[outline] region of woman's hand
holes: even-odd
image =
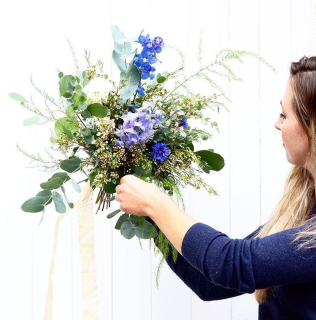
[[[126,175],[121,178],[120,182],[121,184],[116,187],[117,196],[116,194],[115,199],[116,201],[120,202],[120,210],[129,214],[140,216],[150,216],[151,208],[152,206],[157,204],[164,199],[169,197],[162,192],[157,186],[151,183],[146,182],[132,175]]]
[[[151,183],[148,183],[132,175],[126,175],[121,178],[120,183],[122,183],[115,188],[118,194],[114,197],[120,204],[121,211],[138,216],[149,216],[172,243],[179,253],[182,253],[181,248],[184,236],[190,227],[198,221],[188,215],[178,207],[170,197],[164,193],[155,185]]]

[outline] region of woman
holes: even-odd
[[[175,264],[170,256],[166,261],[173,271],[204,301],[219,300],[254,292],[259,305],[259,319],[316,319],[316,204],[315,200],[316,148],[316,57],[304,57],[298,62],[292,62],[290,69],[290,74],[281,103],[282,111],[274,126],[280,131],[287,159],[293,166],[286,181],[284,194],[268,222],[244,239],[232,239],[211,227],[199,222],[184,212],[165,194],[154,185],[143,181],[131,175],[124,176],[121,180],[121,184],[116,187],[117,194],[115,198],[119,201],[121,210],[133,215],[146,216],[153,220],[180,253]]]

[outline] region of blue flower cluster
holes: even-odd
[[[135,55],[133,63],[141,72],[141,76],[144,81],[149,78],[152,80],[155,76],[153,72],[156,70],[152,65],[158,61],[157,54],[161,52],[164,44],[162,37],[156,37],[151,41],[149,34],[145,35],[147,36],[140,35],[137,42],[141,44],[143,48],[141,53]],[[144,89],[140,82],[136,91],[140,95],[144,95]]]
[[[122,129],[115,132],[115,135],[120,138],[114,142],[116,146],[124,146],[130,149],[132,145],[145,143],[156,131],[161,124],[160,120],[162,116],[161,112],[155,108],[154,103],[152,102],[145,101],[142,107],[134,109],[135,113],[130,111],[126,114],[120,117],[124,120],[123,124]]]
[[[158,162],[162,162],[166,160],[168,158],[169,154],[169,150],[166,144],[162,143],[157,143],[152,146],[153,150],[152,155],[154,159]]]
[[[185,118],[184,118],[180,120],[180,126],[184,127],[182,128],[184,129],[188,127],[187,119]]]

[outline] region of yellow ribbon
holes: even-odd
[[[74,207],[77,208],[78,234],[81,272],[83,316],[83,320],[99,320],[99,304],[97,284],[95,255],[94,242],[94,226],[93,203],[93,191],[88,182],[86,183],[80,194],[77,202]],[[53,251],[49,274],[49,281],[45,309],[44,320],[53,320],[53,284],[52,277],[54,270],[54,264],[58,241],[58,234],[60,222],[71,210],[70,208],[65,214],[61,215],[57,218],[55,227]]]

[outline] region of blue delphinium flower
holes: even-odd
[[[162,162],[166,160],[168,158],[169,154],[169,150],[166,144],[162,143],[157,143],[152,146],[153,150],[152,155],[154,159],[158,162]]]
[[[142,87],[141,82],[139,82],[138,87],[136,91],[139,95],[144,96],[145,89],[146,88]]]
[[[148,33],[146,36],[140,35],[137,42],[141,44],[143,48],[140,54],[136,54],[133,62],[136,67],[140,70],[141,74],[141,78],[144,80],[148,79],[148,78],[152,80],[155,76],[154,72],[157,71],[152,65],[159,61],[156,54],[161,52],[164,44],[162,37],[156,37],[152,41]],[[144,95],[144,89],[140,82],[136,91],[140,95]]]
[[[187,119],[185,118],[184,118],[180,120],[180,127],[181,125],[184,129],[188,127]]]

